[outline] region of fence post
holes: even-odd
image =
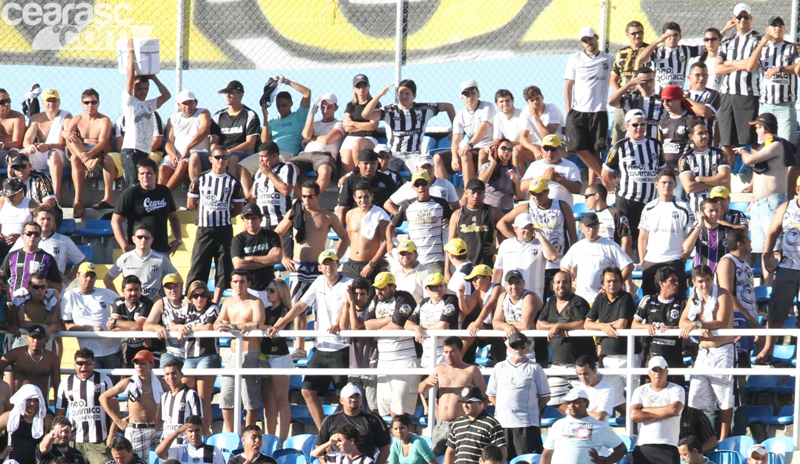
[[[428,393],[428,431],[430,438],[434,437],[435,416],[436,404],[436,399],[438,392],[438,385],[431,388]],[[437,339],[436,335],[431,335],[433,347],[433,363],[436,364],[437,355],[436,351],[437,347]]]
[[[401,79],[403,60],[403,54],[405,33],[404,28],[405,23],[404,18],[404,0],[396,0],[396,25],[395,48],[395,57],[394,61],[395,71],[395,85],[398,86]]]
[[[601,16],[600,18],[599,33],[600,45],[603,51],[608,52],[609,50],[608,26],[609,10],[609,0],[600,0],[600,5],[601,7],[600,12]]]
[[[635,336],[628,336],[626,341],[627,343],[627,352],[626,356],[627,360],[626,373],[626,406],[627,410],[625,413],[625,423],[626,435],[632,436],[632,422],[630,412],[629,414],[632,399],[634,380],[634,374],[630,370],[637,366],[634,365],[635,355]]]
[[[241,397],[242,375],[240,369],[242,368],[243,356],[243,336],[240,331],[236,336],[237,350],[235,354],[236,370],[234,384],[234,411],[233,432],[238,435],[241,435],[242,409]]]
[[[177,20],[175,58],[175,91],[174,95],[177,97],[181,90],[182,86],[183,45],[183,38],[185,17],[184,0],[177,0]]]
[[[798,12],[798,8],[800,8],[800,0],[793,0],[791,7],[791,22],[789,28],[789,34],[793,42],[797,43],[798,39]]]
[[[793,416],[795,420],[793,426],[793,439],[794,449],[797,450],[800,446],[800,425],[798,422],[797,418],[800,418],[800,401],[797,400],[800,398],[800,377],[798,369],[800,369],[800,350],[796,354],[796,370],[795,377],[794,400],[793,406],[794,412]],[[797,0],[793,4],[793,17],[796,11]]]

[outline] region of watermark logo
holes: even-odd
[[[100,2],[96,3],[81,2],[69,3],[60,3],[6,2],[2,9],[2,19],[6,24],[16,27],[23,26],[36,31],[31,45],[34,50],[117,50],[117,41],[134,38],[143,39],[150,38],[153,29],[153,25],[131,25],[133,8],[130,4],[122,2],[114,5]]]

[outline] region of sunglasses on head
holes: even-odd
[[[26,236],[31,237],[39,237],[41,236],[41,232],[35,231],[26,231],[25,234]]]

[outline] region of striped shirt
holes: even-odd
[[[612,65],[612,73],[620,77],[619,85],[622,86],[634,77],[636,68],[636,59],[639,53],[649,45],[643,42],[642,46],[635,50],[628,46],[622,48],[617,52]]]
[[[349,458],[347,454],[341,451],[334,451],[326,453],[325,458],[325,462],[328,464],[372,464],[374,463],[373,459],[366,455],[360,455],[353,459]]]
[[[701,90],[685,90],[684,93],[685,97],[704,104],[713,110],[715,114],[719,109],[721,101],[719,92],[710,88],[706,88]],[[698,118],[703,120],[707,127],[709,134],[709,140],[713,142],[714,138],[715,118]]]
[[[256,203],[262,211],[263,216],[262,223],[262,227],[269,228],[275,228],[287,213],[291,207],[293,193],[293,189],[288,196],[279,192],[266,174],[265,175],[260,168],[255,174],[251,194],[256,197]],[[292,164],[284,163],[280,163],[272,168],[273,173],[282,181],[291,186],[297,184],[298,178],[296,169]]]
[[[231,210],[234,203],[244,203],[244,197],[241,185],[238,180],[229,173],[217,174],[207,171],[195,178],[190,187],[187,197],[198,199],[198,210],[195,223],[199,227],[229,227],[232,222]]]
[[[747,60],[754,50],[762,38],[761,34],[754,30],[751,30],[743,35],[735,34],[731,37],[724,39],[721,43],[717,57],[717,64],[727,61]],[[720,93],[723,94],[749,96],[759,96],[760,79],[761,79],[760,73],[752,73],[742,70],[736,70],[724,76]]]
[[[446,230],[444,223],[452,214],[450,206],[445,200],[435,197],[431,197],[425,201],[413,200],[402,203],[398,213],[393,219],[394,226],[398,227],[407,219],[409,223],[408,232],[409,239],[416,244],[419,255],[418,260],[424,264],[439,261],[444,261],[443,240],[443,234]]]
[[[160,399],[161,412],[163,423],[163,429],[162,440],[166,439],[170,434],[182,426],[186,421],[189,416],[194,415],[203,416],[202,402],[197,391],[185,385],[177,392],[173,394],[169,389],[163,393]],[[184,437],[181,433],[174,444],[182,444],[184,441]]]
[[[440,103],[418,103],[414,102],[411,109],[400,108],[398,104],[388,105],[379,110],[381,119],[385,121],[388,141],[391,150],[395,155],[401,153],[420,153],[422,140],[425,134],[425,129],[429,121],[441,111]]]
[[[778,267],[787,269],[800,270],[800,246],[796,239],[800,233],[800,205],[798,205],[798,199],[793,199],[788,202],[787,206],[782,218],[782,228],[784,232],[782,236],[781,251],[781,259]]]
[[[678,164],[679,176],[682,177],[691,175],[693,178],[700,177],[708,177],[716,175],[721,167],[727,167],[730,169],[726,156],[718,149],[710,147],[702,152],[698,152],[690,148],[679,160]],[[695,214],[698,213],[700,204],[703,200],[710,197],[710,189],[698,192],[688,192],[688,198],[690,207]]]
[[[104,409],[99,402],[99,397],[114,385],[108,375],[96,372],[87,379],[81,379],[75,374],[70,375],[60,383],[56,401],[56,409],[66,409],[68,417],[73,426],[75,433],[75,443],[102,443],[107,437],[111,422]]]
[[[189,303],[182,301],[182,306],[176,307],[171,304],[168,298],[165,297],[161,299],[163,303],[162,315],[160,323],[165,327],[169,333],[171,324],[185,324],[189,321],[188,314]],[[176,357],[182,358],[186,358],[186,338],[179,340],[175,338],[168,338],[166,341],[166,348],[168,353]]]
[[[40,272],[44,273],[48,281],[59,283],[61,279],[56,260],[53,256],[43,250],[39,250],[32,253],[28,253],[21,249],[10,253],[6,256],[2,266],[2,270],[8,278],[11,295],[20,288],[27,287],[29,278],[33,273]]]
[[[616,194],[628,200],[642,203],[646,203],[658,197],[655,187],[656,172],[665,165],[661,151],[661,145],[657,140],[647,137],[639,142],[626,137],[614,144],[602,168],[613,172],[618,178]]]
[[[128,308],[125,298],[120,297],[115,300],[112,309],[112,314],[120,316],[120,320],[127,321],[136,321],[140,319],[147,319],[153,304],[152,300],[145,296],[142,296],[134,308]],[[126,344],[128,348],[144,347],[144,340],[137,338],[123,338],[122,342]],[[155,351],[154,347],[149,349],[151,352]]]
[[[794,103],[797,96],[797,76],[793,73],[787,73],[780,68],[795,65],[800,59],[796,44],[783,41],[777,44],[769,43],[762,48],[760,59],[760,67],[763,74],[772,68],[779,68],[778,73],[769,78],[762,77],[760,101],[761,104],[778,104],[790,102]]]
[[[696,240],[695,249],[694,266],[701,265],[705,265],[709,266],[712,272],[716,272],[717,267],[722,257],[729,252],[728,248],[727,235],[731,228],[723,225],[719,225],[713,229],[702,228]]]
[[[503,429],[498,421],[484,410],[472,421],[469,416],[461,416],[453,421],[447,437],[447,447],[455,450],[455,464],[474,464],[478,461],[484,448],[488,445],[494,445],[500,447],[506,446],[507,444]]]
[[[684,85],[686,73],[690,58],[699,57],[702,51],[702,46],[679,45],[673,48],[663,46],[656,48],[651,57],[651,64],[655,73],[656,87],[656,93],[660,93],[661,89],[669,85],[676,85],[682,88]]]
[[[623,96],[620,102],[620,106],[626,113],[633,109],[639,109],[644,112],[647,123],[647,129],[646,136],[654,139],[658,139],[658,128],[659,122],[664,112],[663,106],[660,97],[660,93],[654,93],[649,96],[644,96],[639,92],[632,92]]]
[[[725,214],[724,221],[734,225],[738,225],[746,227],[749,227],[749,221],[745,213],[741,211],[735,210],[728,210]]]
[[[758,318],[758,313],[754,289],[754,278],[751,266],[748,261],[743,261],[729,253],[722,257],[722,259],[729,259],[733,265],[735,270],[734,275],[734,293],[736,298],[746,312],[755,318]],[[719,286],[719,274],[715,274],[715,283]]]
[[[186,358],[195,358],[217,354],[219,353],[218,342],[218,338],[203,338],[187,337],[185,346]],[[219,315],[220,309],[217,304],[210,304],[204,311],[198,311],[194,304],[190,303],[187,309],[185,325],[191,328],[214,323]]]
[[[390,318],[394,324],[403,327],[405,323],[412,315],[417,305],[413,297],[410,293],[400,290],[396,290],[394,295],[386,301],[380,301],[377,297],[372,299],[367,308],[366,320]],[[394,361],[413,358],[417,357],[413,336],[413,332],[409,331],[409,337],[392,338],[384,337],[379,338],[377,344],[379,361]]]
[[[56,199],[57,202],[51,180],[48,175],[41,171],[32,169],[28,178],[23,184],[24,188],[23,189],[25,196],[40,204],[51,199]]]
[[[604,209],[596,212],[600,223],[599,230],[599,236],[608,238],[621,245],[621,238],[632,235],[631,234],[628,218],[617,209],[613,207],[608,207]]]

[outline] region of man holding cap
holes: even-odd
[[[303,138],[302,131],[308,116],[310,106],[311,90],[299,83],[292,81],[281,75],[274,78],[278,85],[285,84],[301,94],[302,98],[297,110],[293,112],[292,107],[293,101],[291,92],[282,91],[275,94],[273,89],[274,101],[278,111],[278,118],[269,119],[267,112],[268,104],[262,104],[262,111],[265,123],[261,130],[261,142],[273,141],[280,147],[281,158],[285,161],[301,152]]]
[[[648,363],[648,376],[651,381],[640,386],[633,392],[630,408],[630,416],[633,422],[639,423],[638,427],[639,433],[633,453],[633,462],[647,464],[676,464],[681,460],[677,446],[679,437],[681,422],[680,418],[682,409],[685,403],[685,390],[681,387],[668,381],[668,363],[662,356],[653,356]]]
[[[358,450],[364,455],[372,457],[379,453],[375,462],[380,463],[385,463],[389,455],[391,440],[388,428],[384,422],[377,415],[364,412],[361,405],[363,395],[361,389],[352,383],[348,383],[341,390],[339,398],[342,410],[328,416],[322,421],[317,437],[316,444],[318,446],[329,441],[339,427],[343,425],[353,425],[361,432],[356,443]]]
[[[460,201],[460,197],[452,183],[446,178],[439,178],[434,175],[433,158],[428,155],[419,155],[414,160],[412,172],[423,171],[427,171],[432,181],[430,188],[430,192],[431,196],[443,199],[448,202],[452,210],[458,210],[461,206]],[[401,185],[390,197],[383,205],[384,209],[391,214],[397,214],[400,205],[404,202],[416,198],[416,193],[411,182]]]
[[[710,198],[717,200],[720,210],[720,217],[730,224],[746,229],[749,227],[749,220],[744,212],[737,210],[730,209],[730,190],[724,186],[719,185],[714,187],[710,191]]]
[[[95,286],[97,278],[97,268],[92,262],[84,261],[79,267],[76,287],[64,293],[61,301],[62,317],[67,331],[89,331],[100,332],[107,331],[107,325],[110,315],[110,309],[114,304],[119,295],[113,291],[105,288]],[[123,359],[120,338],[86,338],[78,339],[80,347],[91,349],[95,354],[95,363],[97,368],[104,369],[120,368],[123,364]]]
[[[188,171],[190,179],[194,179],[202,172],[211,168],[210,157],[210,140],[211,116],[209,110],[198,107],[198,101],[194,93],[189,90],[182,90],[175,99],[180,109],[169,117],[165,131],[166,136],[165,151],[168,156],[164,157],[158,172],[158,183],[164,185],[173,190],[182,183]]]
[[[14,391],[18,391],[21,386],[28,384],[32,384],[36,386],[42,391],[45,398],[49,397],[49,386],[53,387],[54,398],[57,397],[61,378],[59,357],[53,352],[45,348],[48,340],[47,332],[44,326],[35,324],[28,328],[25,337],[26,345],[15,348],[7,352],[0,360],[0,369],[4,370],[10,366],[14,381],[13,385]]]
[[[303,138],[303,151],[289,161],[298,169],[299,175],[303,175],[313,170],[318,174],[317,182],[323,192],[327,190],[336,166],[336,161],[339,157],[339,150],[345,134],[342,121],[335,119],[335,113],[338,109],[337,98],[333,93],[327,93],[318,98],[311,110],[311,115],[307,120],[302,132]],[[315,121],[315,115],[321,105],[323,118],[319,121]]]
[[[245,230],[235,236],[231,245],[231,255],[234,268],[249,270],[252,278],[248,292],[262,300],[267,307],[268,303],[266,289],[274,279],[274,266],[282,261],[284,255],[281,245],[281,238],[273,230],[262,227],[262,214],[260,208],[255,203],[248,203],[243,207],[242,214],[244,221]]]
[[[598,36],[592,27],[587,26],[580,29],[579,37],[583,51],[574,54],[569,57],[564,77],[566,81],[565,92],[565,106],[568,111],[565,130],[569,143],[568,150],[576,152],[589,169],[588,185],[594,184],[601,171],[599,153],[607,148],[608,119],[606,112],[611,68],[613,64],[613,57],[600,49]]]
[[[379,206],[384,205],[389,199],[392,194],[397,190],[398,186],[390,175],[378,171],[378,155],[373,149],[364,149],[358,152],[358,172],[347,177],[341,187],[339,194],[336,212],[343,225],[346,221],[346,212],[357,206],[354,198],[355,186],[363,182],[368,184],[369,188],[373,195],[373,204]]]
[[[494,246],[496,231],[496,224],[501,220],[503,215],[501,211],[485,202],[486,184],[478,178],[472,178],[466,185],[464,195],[467,204],[456,209],[449,219],[449,239],[459,238],[465,242],[466,258],[474,264],[483,264],[492,265],[496,251]],[[498,239],[501,243],[503,238],[501,234]],[[446,276],[448,270],[446,266]]]
[[[767,464],[769,461],[769,453],[767,449],[764,445],[760,444],[754,444],[748,449],[746,457],[747,464]]]
[[[555,422],[549,431],[540,462],[544,464],[556,463],[560,464],[605,463],[616,463],[626,454],[627,450],[625,445],[619,437],[613,431],[609,425],[596,419],[588,414],[589,398],[584,390],[574,389],[561,399],[562,404],[567,404],[567,416]],[[600,455],[605,447],[614,451],[608,456],[604,457]]]
[[[531,344],[529,339],[519,331],[508,336],[506,359],[496,364],[490,378],[486,391],[489,401],[496,406],[495,416],[503,428],[508,448],[508,458],[511,459],[522,454],[542,452],[542,445],[540,427],[540,416],[550,398],[550,393],[547,377],[540,365],[527,357]]]
[[[242,83],[237,80],[233,80],[224,88],[217,92],[224,95],[227,107],[216,112],[211,119],[214,126],[214,133],[218,130],[221,135],[219,143],[230,154],[229,171],[235,178],[240,179],[239,162],[249,157],[255,150],[259,135],[260,120],[257,113],[242,103],[244,91]]]
[[[447,448],[444,458],[444,464],[464,464],[478,462],[484,448],[489,445],[495,445],[501,449],[504,462],[507,458],[507,443],[503,429],[498,421],[486,412],[486,398],[479,387],[463,387],[460,402],[466,415],[460,417],[453,422],[447,438]]]
[[[419,251],[419,260],[432,272],[444,273],[445,262],[443,247],[444,232],[446,224],[452,213],[450,206],[446,201],[440,198],[431,196],[430,191],[431,177],[427,171],[422,170],[414,173],[411,180],[411,184],[416,192],[416,198],[402,203],[399,210],[390,224],[388,233],[392,236],[396,235],[396,228],[402,225],[404,221],[408,220],[408,238],[414,241]],[[392,252],[393,242],[387,238],[388,251]]]
[[[544,178],[548,183],[550,199],[565,201],[571,208],[574,202],[572,194],[580,194],[582,185],[580,171],[573,162],[562,158],[562,142],[559,136],[555,134],[549,134],[542,139],[541,145],[544,157],[533,162],[527,169],[522,177],[521,186],[522,191],[528,189],[533,180],[537,178]]]
[[[463,172],[463,179],[465,183],[475,176],[479,150],[492,143],[492,122],[495,115],[494,105],[488,101],[481,101],[477,81],[470,79],[462,82],[460,86],[461,98],[465,105],[456,115],[453,120],[452,143],[452,149],[444,151],[434,155],[435,173],[437,177],[446,178],[450,172]]]
[[[621,269],[622,281],[626,283],[628,292],[635,293],[630,277],[634,267],[633,262],[620,246],[612,240],[599,235],[600,224],[597,214],[591,212],[584,214],[581,218],[580,229],[584,238],[571,247],[564,256],[560,265],[562,270],[569,272],[575,280],[576,293],[588,301],[593,302],[602,289],[603,269],[611,266]]]

